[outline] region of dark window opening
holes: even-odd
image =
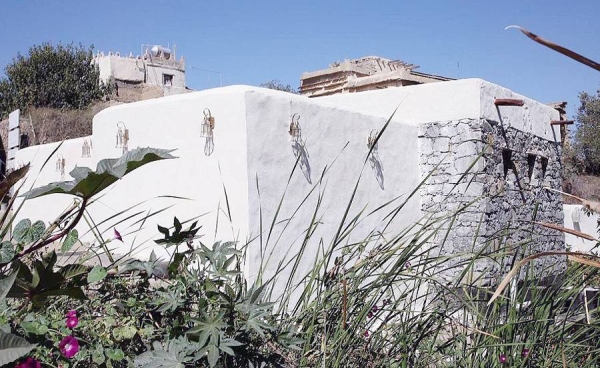
[[[542,172],[542,177],[545,177],[548,164],[548,159],[547,157],[543,157],[541,158]]]
[[[163,85],[168,86],[172,86],[173,84],[173,75],[167,74],[163,74]]]
[[[535,167],[536,155],[534,154],[528,154],[527,160],[528,162],[528,176],[530,180],[534,178],[533,177]]]
[[[512,150],[505,148],[502,151],[503,168],[504,174],[504,178],[506,179],[508,172],[512,167],[513,163],[512,162]]]
[[[19,148],[20,150],[29,146],[29,139],[28,135],[24,133],[20,135]]]

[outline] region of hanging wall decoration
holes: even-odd
[[[86,139],[85,138],[82,147],[82,153],[81,157],[84,158],[90,158],[91,156],[91,141],[89,141]]]
[[[205,143],[204,152],[206,156],[210,156],[214,150],[214,133],[215,119],[212,115],[210,109],[206,108],[202,111],[204,116],[201,128],[200,136],[205,139]]]
[[[294,113],[291,118],[291,121],[289,126],[289,130],[288,132],[290,136],[290,140],[293,142],[300,142],[302,138],[301,129],[299,122],[300,116],[298,113]]]
[[[65,174],[65,158],[60,154],[58,154],[56,163],[55,167],[55,171],[60,173],[61,179],[63,179]]]
[[[200,136],[203,137],[212,137],[213,135],[214,127],[215,123],[215,119],[212,115],[210,110],[206,107],[203,111],[204,116],[202,125],[201,126],[201,132]]]
[[[377,149],[376,143],[379,132],[378,130],[371,130],[367,140],[367,146],[370,151],[372,149],[375,150]]]
[[[128,151],[129,132],[125,125],[122,121],[117,122],[118,131],[117,129],[116,140],[116,148],[122,148],[124,154]]]

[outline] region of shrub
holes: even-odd
[[[66,45],[59,44],[55,46],[49,43],[45,43],[41,45],[35,45],[30,48],[26,56],[18,55],[5,69],[6,78],[0,81],[0,116],[5,116],[13,110],[18,108],[25,109],[30,106],[66,109],[81,109],[109,95],[110,91],[108,87],[100,83],[98,67],[92,63],[92,48],[85,49],[82,45],[76,46],[72,44]]]

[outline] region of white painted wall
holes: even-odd
[[[92,159],[80,159],[83,139],[67,140],[58,152],[67,158],[67,171],[76,165],[94,167],[100,158],[119,157],[122,150],[115,147],[118,121],[124,122],[129,131],[129,149],[146,146],[177,149],[174,153],[179,159],[152,163],[135,171],[111,187],[89,209],[97,223],[143,201],[133,210],[101,226],[108,239],[112,238],[114,224],[134,212],[152,212],[174,205],[169,210],[156,215],[138,233],[139,224],[134,224],[141,215],[116,226],[124,238],[124,244],[110,242],[121,253],[128,251],[131,246],[142,246],[139,255],[146,258],[152,250],[164,257],[168,254],[150,240],[160,238],[155,224],[170,225],[174,216],[184,220],[200,215],[204,242],[210,244],[215,240],[236,239],[243,243],[260,235],[259,209],[262,205],[263,229],[269,227],[296,161],[288,134],[291,113],[299,112],[311,170],[311,185],[299,168],[293,175],[278,220],[289,218],[314,186],[316,190],[283,231],[285,222],[276,224],[269,247],[276,249],[275,261],[282,257],[282,250],[297,247],[312,216],[318,193],[323,195],[323,203],[319,214],[321,223],[309,245],[305,269],[311,265],[320,237],[328,245],[338,225],[362,169],[362,176],[350,215],[354,215],[363,208],[368,212],[380,204],[399,196],[403,199],[418,183],[416,126],[391,126],[379,143],[378,153],[383,175],[383,189],[368,161],[363,167],[368,150],[366,143],[370,130],[382,128],[386,119],[347,111],[326,103],[291,94],[252,87],[235,86],[117,106],[104,110],[94,117]],[[52,195],[26,202],[18,216],[51,221],[72,201],[67,195]],[[199,136],[203,108],[209,108],[215,118],[214,151],[209,157],[204,154],[205,140]],[[33,162],[32,177],[57,144],[29,147],[18,152],[18,160]],[[417,220],[420,215],[418,198],[414,198],[395,222],[401,227]],[[378,227],[384,212],[364,219],[363,225],[350,240],[355,240]],[[39,185],[61,179],[54,171],[55,156],[36,181]],[[256,240],[249,247],[249,272],[259,262],[260,244]],[[162,195],[185,197],[191,200],[156,198]],[[321,183],[319,179],[327,166],[329,170]],[[87,225],[81,224],[79,233],[85,233]],[[227,199],[231,216],[228,220]],[[83,240],[92,241],[91,235]]]
[[[185,72],[173,67],[166,66],[162,66],[148,62],[147,62],[146,66],[147,70],[146,75],[146,84],[152,85],[163,86],[163,74],[173,75],[172,84],[167,87],[181,88],[185,88]]]
[[[480,79],[473,78],[433,83],[397,88],[391,88],[355,93],[348,93],[316,98],[319,100],[337,104],[347,109],[385,118],[389,118],[398,106],[398,110],[394,116],[393,121],[404,124],[415,125],[428,122],[484,118],[499,122],[498,109],[503,122],[518,129],[523,130],[552,141],[560,141],[559,127],[550,127],[550,121],[559,119],[559,113],[553,108],[513,92],[505,88]],[[497,109],[494,103],[494,98],[506,98],[523,99],[526,104],[522,107],[501,107]]]
[[[252,238],[260,236],[260,209],[262,208],[263,254],[274,253],[268,264],[277,265],[289,251],[292,256],[300,249],[314,214],[319,196],[322,202],[316,217],[319,223],[307,245],[299,271],[300,276],[310,270],[319,251],[319,241],[325,249],[331,245],[361,172],[362,176],[349,213],[348,221],[364,209],[364,218],[358,228],[340,246],[365,239],[370,231],[383,231],[382,218],[403,201],[419,182],[417,143],[417,129],[413,126],[391,125],[378,144],[379,162],[383,168],[383,184],[377,181],[376,172],[366,160],[368,152],[367,139],[371,130],[383,128],[386,119],[351,112],[315,99],[265,90],[255,90],[247,92],[246,109],[248,136],[249,226]],[[309,155],[310,181],[307,177],[307,170],[298,169],[290,176],[296,160],[288,132],[290,116],[299,113],[303,139]],[[386,231],[396,233],[420,219],[419,197],[414,197]],[[260,264],[261,248],[260,238],[252,243],[248,256],[250,267]],[[376,207],[397,197],[402,197],[390,208],[368,216]],[[282,197],[284,198],[270,241],[266,243],[271,223]],[[284,291],[276,287],[275,296]],[[326,169],[323,181],[318,180]],[[270,277],[271,268],[266,275]]]
[[[587,234],[597,238],[599,237],[598,228],[599,214],[594,214],[587,216],[582,209],[582,205],[576,205],[566,204],[563,206],[564,210],[564,225],[566,228],[576,230]],[[569,234],[565,234],[565,242],[567,246],[570,246],[573,251],[589,252],[592,251],[596,254],[598,254],[600,249],[596,248],[597,243]]]
[[[134,246],[140,257],[147,257],[153,249],[160,256],[165,257],[169,254],[151,241],[160,237],[155,225],[171,225],[175,215],[182,221],[198,216],[204,243],[211,244],[215,240],[237,240],[242,244],[249,241],[247,270],[250,277],[257,274],[262,251],[274,254],[270,262],[273,268],[289,251],[291,255],[298,251],[310,222],[319,196],[323,199],[316,217],[320,223],[308,245],[299,271],[307,271],[313,264],[321,238],[325,247],[330,245],[360,175],[360,182],[348,218],[354,217],[362,209],[366,215],[378,206],[397,197],[402,201],[419,183],[417,129],[418,123],[480,117],[482,101],[494,96],[482,97],[482,93],[494,93],[506,97],[513,95],[476,79],[397,88],[312,99],[283,92],[245,86],[233,86],[115,106],[102,111],[93,118],[93,159],[81,159],[82,138],[66,141],[58,152],[66,158],[67,171],[75,165],[95,166],[99,159],[119,157],[122,150],[115,147],[117,124],[121,120],[129,130],[129,148],[150,147],[174,149],[178,159],[152,163],[135,171],[110,187],[90,209],[91,216],[98,222],[115,215],[120,211],[135,206],[131,211],[103,224],[101,228],[110,240],[115,226],[123,236],[124,244],[110,242],[122,254]],[[52,195],[26,202],[18,216],[51,221],[72,201],[68,196]],[[290,115],[299,113],[302,135],[308,154],[306,162],[290,176],[296,160],[288,132]],[[28,185],[56,144],[25,148],[17,153],[18,162],[31,161],[33,166]],[[374,167],[367,159],[367,138],[372,130],[381,129],[398,103],[402,105],[378,145],[378,159]],[[204,155],[205,139],[199,136],[203,108],[209,108],[215,118],[214,150],[211,156]],[[421,216],[419,198],[414,197],[396,219],[390,229],[396,232],[416,222]],[[366,217],[347,242],[363,239],[369,231],[382,228],[381,222],[386,210]],[[36,183],[40,185],[61,179],[54,169],[55,156],[48,167],[42,170]],[[268,231],[283,195],[284,200],[270,239],[267,244]],[[551,111],[532,101],[535,106],[527,111],[551,115]],[[142,215],[166,209],[142,224],[137,222]],[[119,221],[136,212],[141,214],[116,226]],[[189,199],[158,198],[164,195],[184,197]],[[546,116],[542,116],[540,124],[546,124]],[[377,166],[381,168],[378,182]]]
[[[118,55],[109,55],[105,56],[98,56],[93,59],[98,66],[100,71],[100,79],[105,83],[109,81],[110,77],[114,77],[116,79],[134,82],[144,82],[144,73],[145,69],[144,64],[144,60],[135,58],[116,56]]]

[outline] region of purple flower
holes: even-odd
[[[372,312],[368,312],[367,316],[368,318],[372,318],[373,317],[373,313]]]
[[[500,354],[499,357],[499,361],[502,365],[503,364],[507,362],[507,358],[505,354]]]
[[[36,360],[30,357],[27,357],[25,360],[19,363],[14,367],[16,368],[41,368],[41,363]]]
[[[373,313],[374,312],[377,312],[378,310],[378,306],[376,305],[375,304],[372,308]]]
[[[369,331],[365,331],[363,335],[365,336],[363,337],[369,337]]]
[[[69,310],[66,315],[67,319],[66,320],[66,326],[70,329],[71,329],[75,328],[78,324],[77,311],[75,310]]]
[[[79,350],[79,345],[78,341],[75,337],[71,336],[66,336],[60,341],[59,345],[59,349],[62,354],[67,358],[71,358],[75,356]]]
[[[75,328],[78,324],[78,318],[75,316],[71,317],[68,317],[66,320],[66,324],[67,328],[71,329]]]
[[[530,350],[526,348],[522,350],[522,357],[525,358],[529,356],[530,352]]]
[[[121,235],[116,229],[115,227],[114,229],[114,239],[118,240],[122,242],[123,242]]]

